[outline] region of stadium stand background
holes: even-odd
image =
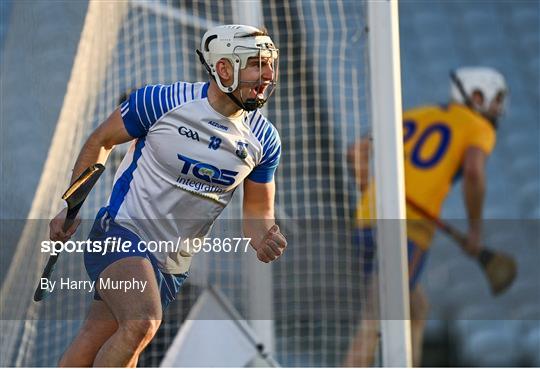
[[[498,143],[488,165],[488,188],[485,215],[490,220],[486,226],[486,242],[496,248],[506,249],[518,258],[520,270],[515,286],[504,296],[496,299],[491,298],[479,269],[442,235],[437,236],[423,281],[431,301],[432,312],[426,335],[424,365],[540,365],[540,274],[537,268],[540,260],[538,221],[540,217],[540,91],[540,1],[444,1],[432,2],[405,0],[400,2],[403,99],[405,108],[425,103],[444,102],[448,95],[448,73],[450,69],[467,64],[493,65],[506,75],[511,93],[509,111],[499,131]],[[85,1],[70,2],[2,1],[0,7],[1,82],[0,87],[1,173],[0,192],[3,246],[0,252],[0,271],[5,271],[11,255],[10,245],[17,239],[17,222],[11,225],[6,220],[25,218],[29,209],[63,100],[87,6]],[[445,204],[443,216],[464,227],[463,214],[459,185]]]
[[[1,155],[0,208],[2,247],[0,251],[0,281],[2,281],[12,254],[12,250],[24,225],[23,220],[28,214],[47,154],[56,123],[61,109],[88,3],[81,1],[17,1],[1,0],[0,5],[0,79],[0,150]]]

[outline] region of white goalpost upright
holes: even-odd
[[[90,0],[89,8],[56,131],[24,231],[0,291],[0,366],[53,366],[79,329],[93,295],[56,292],[40,303],[32,302],[32,295],[47,257],[36,246],[48,237],[48,220],[56,214],[76,157],[87,136],[119,106],[119,97],[126,92],[150,84],[168,84],[178,81],[204,81],[209,80],[195,53],[204,31],[213,25],[239,23],[266,27],[280,51],[280,72],[278,86],[266,105],[264,114],[278,129],[282,143],[281,163],[276,174],[276,218],[290,245],[281,259],[268,265],[260,264],[253,253],[195,255],[191,272],[178,297],[165,312],[161,329],[140,358],[139,366],[159,366],[196,301],[208,284],[216,287],[239,319],[249,321],[250,343],[256,339],[279,365],[294,367],[341,367],[364,310],[369,311],[377,304],[364,294],[366,275],[363,240],[357,240],[355,213],[360,196],[346,155],[351,144],[371,130],[374,138],[374,164],[377,187],[377,212],[382,220],[378,226],[380,303],[382,362],[385,366],[410,366],[410,353],[404,228],[396,225],[404,216],[401,126],[399,47],[396,1],[302,0],[256,0],[224,2],[209,0],[128,0]],[[84,221],[75,239],[86,239],[97,210],[106,204],[123,151],[114,150],[106,164],[107,169],[80,211]],[[242,205],[237,193],[212,231],[216,238],[231,233],[237,238]],[[62,254],[53,277],[88,280],[80,254]]]
[[[250,323],[256,333],[263,344],[266,351],[272,354],[275,350],[275,343],[273,319],[272,304],[273,298],[272,275],[272,268],[267,265],[263,265],[253,257],[248,263],[250,279],[249,294],[249,306],[248,316],[256,318],[261,316],[261,312],[265,312],[265,319],[251,319]],[[265,27],[263,18],[261,0],[242,1],[237,0],[232,2],[233,10],[233,19],[234,23],[251,25],[257,27]],[[267,107],[263,107],[263,113],[267,116]]]
[[[408,274],[406,247],[406,231],[404,222],[406,218],[403,154],[401,82],[399,42],[398,0],[368,1],[368,16],[370,27],[369,33],[372,122],[374,154],[374,171],[376,187],[377,232],[379,275],[380,321],[382,342],[382,362],[385,367],[408,367],[412,365],[410,336]]]

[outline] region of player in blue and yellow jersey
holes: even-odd
[[[161,322],[163,309],[174,299],[187,275],[194,252],[189,243],[183,242],[180,248],[149,250],[138,248],[139,242],[204,239],[216,219],[230,201],[236,188],[243,185],[244,236],[250,239],[260,261],[268,263],[280,257],[287,244],[274,219],[275,182],[274,175],[280,159],[281,147],[278,131],[260,110],[272,92],[277,82],[278,51],[266,31],[243,25],[215,26],[204,34],[198,56],[210,76],[210,82],[177,82],[170,85],[151,85],[136,90],[88,138],[75,164],[72,181],[88,166],[97,162],[104,162],[114,145],[131,141],[131,146],[116,173],[109,200],[99,212],[89,237],[91,241],[100,242],[115,238],[130,241],[133,249],[103,253],[85,252],[84,261],[89,277],[95,284],[95,295],[86,320],[77,335],[60,360],[60,366],[136,366],[140,354],[155,334]],[[77,223],[66,232],[61,229],[67,213],[64,209],[50,224],[51,240],[66,241],[75,231]],[[100,285],[101,280],[124,281],[137,280],[147,287],[140,290],[118,290]]]
[[[485,190],[485,162],[495,146],[497,121],[503,112],[507,89],[504,77],[494,69],[483,67],[465,67],[451,73],[451,103],[443,105],[418,107],[403,113],[405,188],[407,200],[407,232],[412,341],[414,366],[420,366],[423,332],[428,311],[427,300],[418,282],[435,230],[433,224],[422,217],[413,207],[419,207],[430,214],[438,217],[443,203],[455,181],[463,177],[463,194],[469,225],[466,244],[462,247],[468,255],[477,256],[481,249],[482,225],[482,212]],[[375,190],[369,174],[367,161],[371,147],[370,138],[363,138],[352,147],[349,156],[354,164],[356,178],[363,195],[357,210],[358,225],[365,259],[373,258],[374,250],[372,228],[376,219],[373,209]],[[346,366],[368,366],[372,364],[377,338],[377,321],[370,320],[364,324],[354,341],[345,363]],[[365,271],[369,274],[374,267],[367,259]]]

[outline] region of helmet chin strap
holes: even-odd
[[[262,108],[266,102],[268,98],[264,99],[256,98],[250,98],[243,100],[242,91],[240,91],[241,98],[240,99],[233,95],[233,92],[225,94],[239,107],[247,111],[253,111],[257,109]],[[238,89],[242,83],[258,83],[253,81],[245,82],[247,81],[240,81]],[[261,80],[257,81],[260,85]],[[273,87],[272,90],[269,95],[273,92]]]
[[[487,116],[486,114],[483,114],[484,118],[486,118],[491,124],[494,128],[496,131],[498,128],[498,118],[494,117]]]
[[[233,93],[226,93],[226,94],[238,107],[247,111],[253,111],[255,110],[263,107],[266,101],[265,99],[259,99],[255,98],[251,99],[247,99],[243,102],[238,99]]]

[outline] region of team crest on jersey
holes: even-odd
[[[248,143],[240,141],[237,141],[236,151],[235,152],[238,157],[244,160],[245,159],[248,157],[248,150],[247,152]]]

